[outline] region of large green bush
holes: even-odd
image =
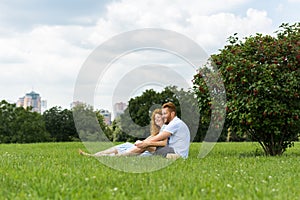
[[[213,103],[210,99],[208,88],[205,82],[209,76],[213,76],[214,73],[220,73],[226,89],[226,110],[227,114],[226,119],[226,124],[233,131],[240,134],[246,134],[252,139],[259,142],[267,155],[281,155],[286,149],[292,145],[299,135],[300,126],[299,122],[300,110],[300,105],[299,101],[300,95],[300,22],[292,25],[286,24],[282,24],[274,37],[267,35],[257,34],[241,40],[235,35],[229,38],[230,44],[221,49],[219,53],[211,56],[212,68],[201,68],[194,78],[194,89],[197,94],[200,109],[202,113],[209,115]]]

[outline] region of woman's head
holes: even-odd
[[[156,109],[152,112],[151,119],[151,135],[156,135],[159,133],[161,126],[162,128],[163,123],[162,114],[162,110],[160,109]]]

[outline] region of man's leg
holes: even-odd
[[[116,155],[123,153],[121,152],[126,152],[127,150],[132,148],[134,145],[131,143],[127,142],[122,144],[117,145],[105,150],[99,152],[94,154],[94,156]]]
[[[157,148],[153,155],[159,155],[165,157],[170,153],[171,154],[175,154],[175,152],[173,148],[168,146],[164,146],[166,147],[157,147]]]

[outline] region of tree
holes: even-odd
[[[149,130],[150,116],[153,110],[157,108],[161,108],[162,104],[170,101],[174,103],[176,107],[178,116],[183,118],[183,119],[187,124],[190,128],[192,133],[192,138],[194,138],[196,134],[199,121],[199,114],[196,101],[194,101],[194,94],[188,91],[185,91],[174,86],[170,86],[165,88],[162,92],[157,92],[151,89],[146,91],[140,96],[130,99],[129,104],[127,108],[124,113],[120,117],[120,124],[121,130],[123,134],[120,134],[120,130],[118,135],[126,138],[130,138],[132,140],[138,139],[142,139],[146,137],[150,134]]]
[[[104,134],[108,139],[109,140],[111,141],[112,137],[112,131],[109,126],[105,123],[104,117],[99,110],[94,111],[95,114],[99,125]]]
[[[79,104],[72,109],[74,121],[76,126],[76,129],[79,134],[81,140],[84,141],[94,141],[92,142],[101,141],[109,141],[110,135],[112,134],[110,129],[104,122],[104,118],[100,113],[100,111],[94,111],[93,107],[89,105],[83,104]]]
[[[112,133],[110,139],[110,141],[117,142],[132,142],[136,141],[137,138],[126,133],[122,131],[121,126],[121,119],[120,117],[116,117],[118,118],[114,119],[111,125]]]
[[[50,141],[50,134],[47,132],[43,118],[40,113],[35,112],[30,109],[25,109],[22,107],[18,107],[14,110],[15,114],[14,115],[15,117],[11,124],[11,127],[13,131],[13,136],[12,134],[11,142],[18,143],[26,143],[45,142]]]
[[[146,138],[149,134],[149,129],[150,131],[149,125],[150,119],[149,112],[160,106],[161,101],[157,92],[151,89],[145,91],[142,95],[134,98],[131,98],[128,103],[128,106],[120,117],[120,123],[119,123],[122,134],[118,134],[119,139],[126,140],[135,140],[141,138]]]
[[[51,134],[52,141],[53,140],[57,142],[66,141],[72,141],[77,140],[79,139],[74,122],[73,117],[72,111],[67,109],[63,109],[60,107],[53,107],[48,110],[46,110],[43,114],[43,118],[45,122],[47,131]]]
[[[14,115],[14,111],[16,107],[14,104],[10,104],[7,102],[3,100],[0,103],[0,143],[10,143],[12,135],[14,134],[12,128],[12,123],[15,117]]]
[[[42,142],[49,141],[50,136],[48,132],[46,131],[45,124],[42,117],[39,113],[31,111],[31,108],[24,109],[23,107],[18,107],[17,108],[15,104],[11,104],[3,100],[0,103],[0,143],[23,143]]]
[[[298,138],[300,127],[299,121],[300,109],[299,97],[300,93],[300,22],[292,25],[286,24],[282,24],[275,37],[259,34],[240,40],[236,35],[229,37],[229,44],[222,49],[219,54],[211,55],[212,69],[200,69],[198,74],[194,75],[194,89],[197,95],[201,112],[207,112],[213,104],[207,105],[210,101],[208,93],[209,92],[205,82],[205,70],[219,72],[223,79],[226,88],[227,112],[226,121],[232,130],[240,134],[246,134],[253,140],[258,141],[267,155],[281,155],[287,148],[292,146],[294,141]]]

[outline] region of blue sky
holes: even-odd
[[[272,34],[282,22],[294,23],[299,21],[300,0],[276,0],[272,1],[244,0],[205,0],[201,1],[191,0],[184,1],[174,0],[159,1],[155,0],[136,1],[132,0],[113,1],[81,0],[1,0],[0,5],[0,86],[1,90],[0,99],[5,99],[14,102],[32,89],[41,94],[42,98],[48,100],[48,107],[57,106],[68,108],[73,99],[73,94],[77,76],[83,64],[96,47],[116,35],[132,30],[146,28],[158,28],[171,30],[187,36],[203,47],[208,54],[215,53],[225,45],[228,37],[236,32],[242,37],[253,35],[258,32],[265,34]],[[124,75],[116,73],[112,70],[107,81],[99,87],[102,91],[101,96],[95,91],[95,99],[98,99],[95,107],[111,109],[110,101],[111,93],[105,92],[114,90],[113,82],[118,82]],[[121,63],[118,69],[126,70],[129,65],[141,64],[141,57],[132,55]],[[148,56],[146,63],[163,63],[170,58],[160,58]]]

